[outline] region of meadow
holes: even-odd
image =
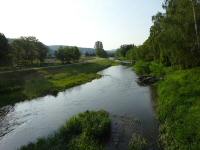
[[[106,68],[116,63],[115,62],[107,59],[103,59],[97,58],[99,59],[93,59],[87,62],[83,63],[75,64],[71,64],[63,66],[54,67],[37,69],[38,70],[31,70],[11,72],[0,74],[0,106],[8,105],[9,104],[13,104],[20,101],[26,100],[30,100],[37,97],[44,96],[48,94],[55,95],[59,92],[71,87],[85,83],[102,76],[96,73]]]

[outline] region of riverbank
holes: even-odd
[[[52,135],[45,139],[46,138],[37,139],[39,140],[35,143],[31,143],[26,146],[22,146],[20,150],[43,150],[52,149],[67,150],[65,149],[72,150],[101,150],[104,148],[105,144],[105,139],[107,139],[110,133],[111,119],[110,121],[109,115],[108,113],[102,110],[100,111],[87,111],[83,113],[81,113],[75,116],[68,120],[66,124],[62,127],[61,127],[59,131],[53,135]]]
[[[146,62],[140,62],[135,65],[135,69],[138,74],[149,75],[163,78],[159,82],[155,83],[157,99],[156,102],[156,106],[157,116],[160,122],[160,139],[164,149],[169,149],[171,150],[178,149],[187,150],[185,149],[195,150],[200,148],[200,120],[199,116],[200,112],[200,67],[189,69],[183,69],[181,70],[169,67],[165,67],[159,64]]]
[[[43,96],[48,94],[55,95],[60,91],[64,90],[68,88],[88,82],[96,78],[98,78],[101,76],[97,72],[106,68],[116,63],[115,62],[107,59],[95,59],[89,62],[80,64],[74,64],[67,66],[63,66],[52,68],[43,68],[35,70],[30,70],[17,72],[13,72],[2,74],[0,74],[0,107],[10,104],[13,104],[17,102],[38,97]]]

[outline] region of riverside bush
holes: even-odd
[[[20,150],[67,150],[65,149],[74,150],[102,150],[104,147],[104,140],[108,137],[110,133],[111,121],[109,117],[109,114],[105,111],[102,110],[98,111],[87,111],[83,113],[81,113],[69,119],[63,127],[61,127],[59,131],[53,135],[52,135],[47,138],[43,138],[39,139],[36,143],[31,143],[26,146],[21,147]]]

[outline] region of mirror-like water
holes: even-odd
[[[87,110],[95,110],[104,109],[115,115],[121,115],[134,117],[142,121],[144,128],[144,132],[150,135],[153,135],[157,129],[152,103],[151,95],[151,91],[149,87],[141,87],[135,81],[137,76],[135,74],[131,69],[124,66],[114,66],[99,72],[104,76],[101,78],[85,84],[67,90],[59,93],[57,97],[47,96],[29,101],[18,103],[13,106],[7,106],[0,109],[0,150],[13,150],[30,142],[34,142],[37,138],[46,136],[54,132],[61,126],[72,116],[80,112]]]

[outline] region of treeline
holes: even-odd
[[[0,33],[0,66],[27,66],[35,64],[39,64],[44,63],[45,59],[49,57],[50,57],[49,51],[49,47],[44,44],[41,42],[35,37],[30,36],[28,37],[21,37],[10,41],[6,38],[4,34]],[[67,47],[60,47],[56,53],[56,58],[60,60],[63,63],[69,63],[78,61],[80,58],[81,54],[78,48],[76,47],[69,47],[65,46]]]
[[[134,47],[125,53],[127,54],[122,53],[121,56],[125,57],[131,60],[135,60],[154,61],[169,66],[178,66],[182,68],[187,68],[196,66],[200,66],[200,35],[199,31],[200,25],[200,2],[197,0],[166,0],[163,4],[163,8],[166,9],[164,13],[159,12],[154,16],[152,17],[153,25],[150,30],[150,35],[143,45]]]
[[[122,44],[120,48],[116,50],[115,57],[119,58],[120,59],[125,59],[123,58],[129,59],[133,58],[129,56],[133,56],[130,54],[132,53],[132,49],[136,48],[137,47],[133,44],[128,44],[126,45],[125,43],[123,46]]]
[[[4,66],[13,65],[11,66],[20,65],[28,65],[33,64],[34,61],[37,61],[38,63],[42,63],[47,56],[48,52],[48,47],[44,44],[34,37],[21,37],[17,39],[15,39],[11,42],[9,43],[7,38],[3,35],[5,34],[0,33],[0,65],[6,65]]]

